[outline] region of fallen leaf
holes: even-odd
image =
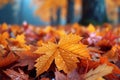
[[[78,69],[74,69],[71,73],[67,74],[67,79],[70,80],[84,80],[84,79],[83,75],[80,75],[77,70]]]
[[[62,73],[57,70],[55,73],[55,80],[84,80],[84,78],[82,74],[81,76],[75,68],[72,72],[66,75]]]
[[[118,36],[113,33],[112,31],[108,31],[105,35],[104,33],[103,39],[109,40],[110,42],[114,43],[115,40]]]
[[[78,65],[79,67],[77,68],[81,67],[79,68],[85,68],[86,69],[87,67],[87,71],[93,68],[95,68],[99,66],[100,65],[107,64],[109,66],[113,67],[112,75],[113,74],[120,74],[120,69],[114,64],[110,62],[109,61],[107,57],[99,57],[101,58],[97,60],[99,61],[88,60],[84,59],[80,60],[80,63]],[[86,67],[86,65],[87,65],[87,66]],[[83,72],[84,72],[84,71],[83,70]]]
[[[11,53],[7,53],[9,54],[5,57],[0,57],[0,67],[3,67],[8,66],[8,65],[13,63],[18,60],[18,55],[17,57],[14,53],[10,52]]]
[[[56,71],[55,74],[55,80],[67,80],[67,76],[62,73],[58,71]]]
[[[0,57],[3,57],[6,53],[5,47],[2,45],[0,45]]]
[[[105,56],[111,61],[115,62],[118,61],[119,54],[118,51],[118,45],[113,45],[115,46],[112,46],[111,50],[110,50],[106,53],[103,55]]]
[[[0,45],[3,45],[5,48],[8,44],[7,40],[9,37],[9,33],[7,32],[3,32],[5,33],[0,34]]]
[[[100,77],[102,77],[111,73],[112,73],[113,67],[109,66],[105,64],[98,66],[97,68],[93,70],[92,68],[85,76],[85,80],[96,80]]]
[[[100,64],[107,64],[108,66],[112,66],[113,68],[113,72],[111,73],[116,74],[120,74],[120,69],[114,64],[110,62],[109,61],[107,57],[101,57],[100,60]]]
[[[91,24],[89,24],[87,28],[87,31],[91,33],[96,31],[95,27]]]
[[[23,52],[16,52],[15,54],[20,57],[17,62],[19,62],[15,65],[14,66],[14,67],[18,66],[25,67],[23,66],[28,66],[28,70],[32,70],[34,68],[35,60],[41,56],[38,54],[33,53],[30,51],[25,51]]]
[[[58,69],[58,70],[62,70],[66,73],[68,73],[75,69],[77,66],[77,64],[76,64],[78,61],[77,57],[84,58],[90,58],[89,52],[86,45],[84,45],[78,41],[82,40],[81,39],[79,36],[71,34],[67,35],[65,35],[61,37],[60,42],[59,40],[58,44],[52,43],[53,42],[48,42],[48,44],[43,44],[43,46],[38,48],[39,49],[34,52],[40,54],[46,54],[37,59],[35,66],[37,71],[37,76],[44,72],[45,71],[47,71],[48,70],[50,66],[54,59],[55,61],[55,63]]]
[[[100,50],[106,52],[110,50],[111,50],[112,46],[111,42],[108,40],[103,39],[99,41],[96,45],[96,46],[100,47]]]
[[[8,70],[4,71],[5,74],[9,76],[12,80],[29,80],[29,76],[22,71],[23,70],[18,69],[19,72],[15,71],[11,69],[6,69]]]
[[[26,50],[30,50],[30,46],[29,46],[26,44],[24,43],[26,43],[24,34],[20,34],[22,35],[17,35],[17,37],[15,38],[11,38],[9,43],[13,45],[11,46],[17,46],[18,48],[22,48]]]

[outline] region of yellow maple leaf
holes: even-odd
[[[48,44],[43,44],[43,46],[38,48],[39,49],[35,51],[35,53],[44,54],[46,54],[37,59],[35,66],[37,71],[37,76],[44,72],[45,71],[47,71],[48,70],[50,66],[54,59],[55,61],[55,63],[58,69],[58,70],[62,70],[66,73],[69,73],[70,72],[77,67],[77,64],[76,64],[78,61],[77,57],[84,58],[90,58],[88,50],[86,45],[84,45],[78,41],[82,38],[76,35],[70,34],[69,35],[65,35],[61,37],[59,42],[57,43],[59,44],[51,43],[53,42],[48,42]]]
[[[62,30],[57,30],[55,31],[57,35],[58,34],[60,37],[66,34],[66,32],[65,31],[61,29]]]
[[[26,43],[24,34],[20,34],[22,35],[18,35],[16,36],[18,37],[9,39],[14,43],[17,43],[13,46],[21,47],[19,48],[24,48],[25,50],[29,50],[30,48],[31,47],[25,44]]]
[[[95,28],[92,24],[89,24],[88,28],[87,26],[87,31],[91,32],[89,33],[95,32],[96,29]]]
[[[85,76],[85,80],[99,80],[99,78],[109,74],[112,72],[113,69],[114,68],[105,64],[98,66],[97,68],[93,70],[92,68]],[[100,80],[101,80],[101,79],[100,78]]]
[[[25,44],[26,40],[25,42],[25,38],[24,34],[20,35],[17,35],[16,40],[19,41],[20,44]]]

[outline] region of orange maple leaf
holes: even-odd
[[[60,42],[59,40],[58,44],[52,43],[53,42],[48,42],[48,44],[43,44],[43,46],[38,48],[39,49],[35,51],[35,53],[44,54],[46,54],[37,59],[35,66],[37,71],[37,76],[44,72],[45,71],[47,71],[54,59],[55,61],[55,63],[58,69],[58,70],[62,70],[66,73],[69,73],[70,72],[77,67],[77,64],[75,63],[79,62],[77,58],[77,57],[84,58],[90,58],[88,50],[86,45],[84,45],[78,41],[82,40],[80,39],[82,38],[76,35],[70,34],[69,35],[65,35],[61,37]]]
[[[2,33],[4,34],[0,34],[0,45],[3,45],[5,48],[8,44],[7,40],[9,37],[9,33],[7,32]]]
[[[109,60],[114,62],[118,61],[119,57],[119,55],[118,51],[120,48],[120,46],[116,45],[112,46],[111,50],[110,50],[102,56],[106,56]]]

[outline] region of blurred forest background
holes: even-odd
[[[4,22],[8,24],[17,24],[21,25],[24,21],[28,22],[29,24],[36,25],[42,25],[40,26],[47,25],[63,25],[77,23],[85,25],[88,25],[89,23],[96,24],[110,23],[115,25],[120,23],[120,0],[0,0],[0,24],[4,23]]]

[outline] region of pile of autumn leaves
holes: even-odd
[[[44,74],[48,73],[50,71],[54,72],[55,79],[58,80],[120,80],[120,49],[120,27],[118,26],[114,26],[114,27],[109,24],[106,24],[101,27],[99,26],[94,27],[94,26],[90,24],[90,25],[86,27],[78,25],[78,24],[64,26],[54,27],[49,26],[45,27],[37,27],[30,25],[26,24],[21,26],[16,25],[12,25],[12,26],[6,24],[2,24],[0,28],[0,75],[2,80],[6,79],[5,76],[9,77],[13,80],[33,80],[39,78],[37,79],[45,80],[49,80],[49,78],[44,76]],[[36,72],[31,74],[36,74],[35,77],[34,77],[30,75],[30,71],[34,70],[35,68]],[[24,69],[27,67],[27,70]]]

